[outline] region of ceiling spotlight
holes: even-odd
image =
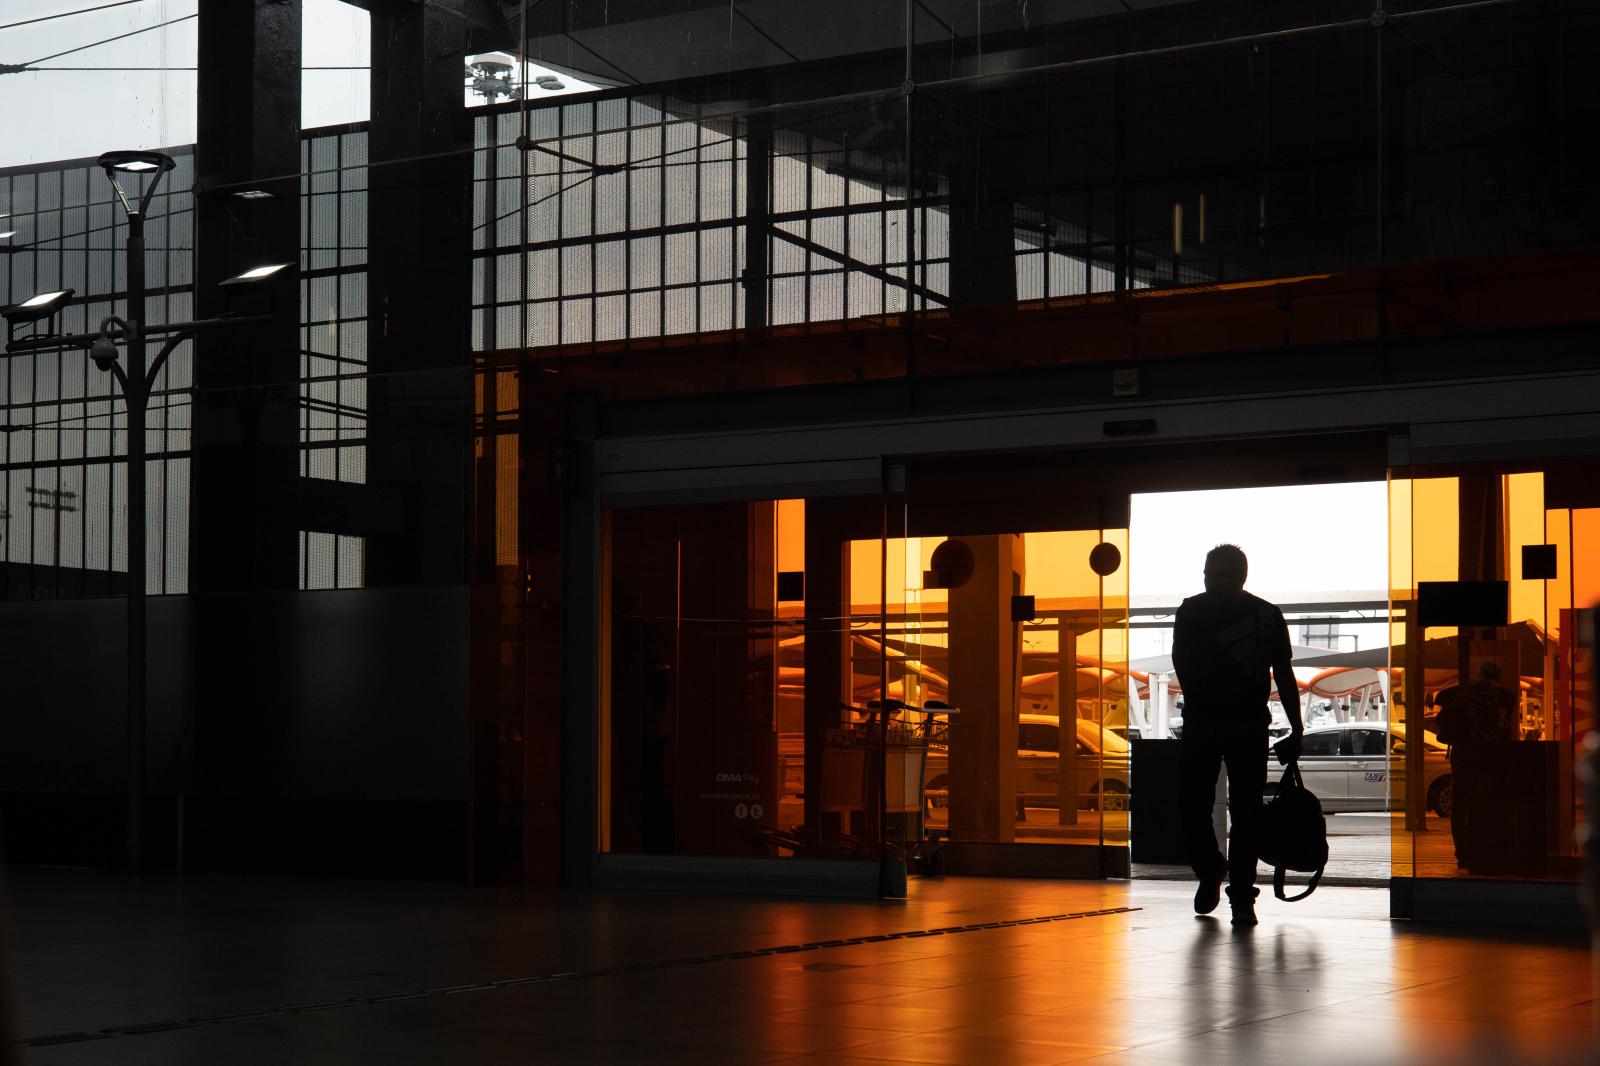
[[[0,314],[13,324],[32,322],[52,316],[74,293],[73,288],[59,291],[38,294],[21,303],[0,310]]]
[[[274,276],[293,265],[287,262],[283,262],[254,267],[219,283],[223,286],[249,285],[261,282]]]

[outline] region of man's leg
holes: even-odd
[[[1263,733],[1250,732],[1230,739],[1225,755],[1229,786],[1229,808],[1232,824],[1228,854],[1229,885],[1248,893],[1254,883],[1257,864],[1258,840],[1264,791],[1266,787],[1268,750]]]
[[[1222,751],[1217,739],[1190,727],[1183,736],[1180,763],[1179,800],[1181,824],[1187,852],[1193,871],[1202,884],[1220,882],[1225,873],[1226,865],[1212,824],[1212,808],[1215,800],[1216,782],[1222,763]]]

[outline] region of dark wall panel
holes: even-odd
[[[285,793],[418,800],[466,799],[468,593],[465,586],[427,587],[299,594],[295,610],[296,714],[288,724],[291,758],[283,784]]]
[[[156,869],[179,862],[178,795],[182,794],[182,861],[187,868],[461,879],[466,870],[467,596],[466,586],[427,586],[384,590],[163,599],[151,601],[149,733],[151,856]],[[101,599],[0,605],[0,665],[11,684],[0,714],[0,805],[6,862],[119,864],[125,813],[123,600]]]
[[[0,788],[7,792],[121,794],[126,787],[124,671],[126,606],[121,599],[0,602],[0,672],[6,679],[6,697],[0,705]],[[149,743],[150,789],[156,792],[176,791],[186,703],[184,679],[188,668],[189,601],[183,597],[154,598],[149,605]]]

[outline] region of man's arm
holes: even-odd
[[[1194,639],[1192,631],[1192,623],[1186,615],[1185,607],[1181,604],[1175,615],[1172,648],[1172,661],[1181,687],[1186,687],[1185,674],[1193,676],[1194,672],[1191,668],[1194,664]]]
[[[1297,759],[1301,753],[1304,730],[1298,686],[1292,670],[1292,649],[1289,641],[1287,625],[1280,611],[1276,611],[1276,629],[1272,669],[1280,703],[1284,709],[1291,728],[1284,756],[1285,761]]]

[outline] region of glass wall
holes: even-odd
[[[1579,872],[1574,829],[1584,817],[1574,760],[1593,724],[1593,662],[1579,638],[1584,617],[1600,600],[1600,465],[1592,461],[1554,461],[1513,466],[1474,465],[1405,471],[1391,480],[1392,688],[1390,794],[1394,811],[1393,868],[1395,877],[1542,880],[1576,880]]]
[[[600,851],[686,855],[902,858],[930,869],[940,848],[951,844],[1126,844],[1129,779],[1126,525],[1105,528],[945,535],[937,530],[945,515],[891,498],[764,501],[612,510],[605,520]]]
[[[875,857],[881,853],[881,721],[869,721],[864,676],[877,679],[882,668],[859,661],[869,654],[840,609],[848,549],[837,528],[843,523],[882,524],[875,500],[854,508],[800,499],[613,510],[605,515],[602,593],[600,851],[605,852],[727,856]]]

